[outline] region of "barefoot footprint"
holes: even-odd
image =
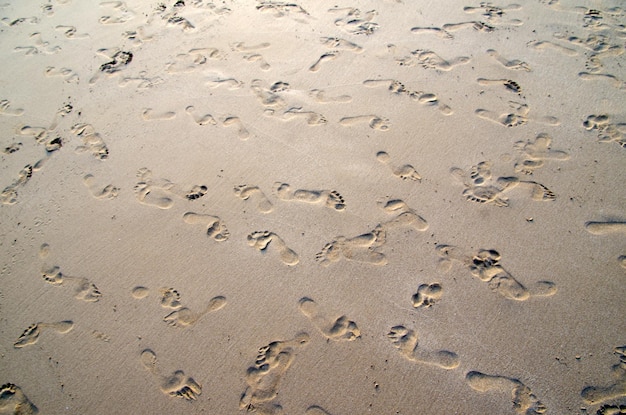
[[[469,371],[466,376],[466,381],[471,388],[482,393],[494,390],[503,392],[510,391],[512,402],[517,413],[522,415],[541,414],[546,413],[546,408],[541,402],[527,386],[517,379],[496,375],[489,375],[476,371]]]
[[[421,284],[418,288],[416,293],[412,297],[412,303],[414,308],[428,308],[440,300],[443,294],[443,290],[442,286],[438,283],[432,283],[430,284]]]
[[[194,312],[186,307],[181,307],[164,317],[164,321],[173,327],[185,328],[194,325],[203,315],[222,309],[226,304],[226,298],[222,296],[218,296],[213,298],[212,298],[206,308],[200,312]]]
[[[398,214],[395,218],[382,223],[380,226],[389,229],[400,227],[411,227],[418,231],[422,232],[428,229],[429,225],[425,219],[418,215],[416,211],[408,206],[402,199],[381,198],[377,203],[386,213],[393,214]]]
[[[230,233],[223,222],[219,217],[206,214],[201,214],[192,212],[188,212],[183,215],[183,222],[194,225],[197,224],[203,225],[207,227],[207,235],[218,242],[226,241],[229,237]]]
[[[30,401],[19,386],[11,383],[7,383],[0,386],[0,412],[21,415],[33,415],[39,412],[38,408]]]
[[[586,404],[598,404],[608,400],[626,397],[626,346],[614,347],[614,352],[620,360],[620,362],[612,367],[612,374],[615,380],[613,383],[607,386],[587,386],[582,390],[581,395]]]
[[[74,323],[69,320],[50,323],[41,322],[30,325],[17,340],[14,344],[14,348],[22,348],[37,343],[42,332],[47,330],[51,330],[63,334],[67,333],[73,329]]]
[[[107,199],[113,199],[118,196],[120,189],[111,184],[107,185],[103,188],[96,184],[95,178],[92,174],[88,174],[83,177],[83,181],[84,185],[88,188],[93,197],[100,200]]]
[[[247,239],[248,241],[248,245],[262,252],[264,252],[271,243],[279,253],[282,262],[287,265],[293,266],[299,263],[299,257],[295,252],[287,246],[283,239],[273,232],[265,231],[257,231],[248,235]]]
[[[260,412],[270,414],[275,413],[273,410],[281,407],[274,402],[278,394],[278,390],[282,377],[292,364],[296,354],[297,348],[304,346],[309,342],[309,335],[306,333],[299,333],[294,339],[281,341],[274,341],[265,346],[260,348],[254,365],[248,368],[245,378],[247,386],[240,400],[240,408],[250,410],[267,409],[270,411],[264,412]]]
[[[345,315],[340,317],[335,320],[330,319],[321,312],[317,303],[309,298],[305,297],[299,300],[299,309],[327,339],[338,341],[351,341],[360,338],[360,331],[355,322],[348,319]]]
[[[147,370],[158,380],[161,391],[168,396],[181,398],[187,400],[196,400],[197,396],[201,394],[202,388],[194,379],[186,375],[182,370],[178,370],[170,375],[162,375],[158,365],[157,355],[151,349],[145,349],[140,356],[140,360],[146,370]]]
[[[405,180],[417,181],[421,182],[421,177],[414,167],[409,164],[405,164],[400,166],[394,166],[391,162],[391,158],[387,152],[381,151],[376,154],[377,160],[383,164],[388,165],[394,175],[399,178]]]
[[[376,115],[361,115],[359,116],[345,117],[339,120],[340,125],[345,127],[349,127],[360,123],[367,122],[370,127],[375,130],[388,131],[390,127],[389,119]]]
[[[459,366],[460,362],[457,354],[453,352],[445,350],[433,351],[428,351],[418,347],[418,336],[416,332],[401,325],[398,325],[391,328],[387,336],[393,345],[399,350],[402,355],[410,361],[423,364],[432,365],[448,370],[453,369]]]
[[[308,190],[302,189],[292,190],[289,184],[280,182],[276,182],[273,187],[273,191],[279,199],[286,201],[294,201],[313,204],[323,204],[327,207],[339,211],[343,211],[346,207],[343,197],[336,190]]]
[[[375,251],[386,242],[386,232],[382,226],[378,226],[377,228],[370,232],[350,238],[339,236],[333,241],[325,245],[320,252],[316,254],[316,260],[323,266],[328,266],[332,263],[337,262],[343,258],[347,260],[380,266],[387,264],[387,259],[384,254]]]
[[[258,186],[242,184],[234,187],[234,192],[236,196],[243,200],[247,200],[251,197],[255,195],[258,199],[257,208],[260,212],[265,213],[269,213],[274,209],[272,204]]]

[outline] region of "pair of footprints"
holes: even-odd
[[[316,254],[316,260],[323,266],[328,266],[343,259],[374,265],[383,266],[388,262],[385,255],[377,250],[386,243],[387,229],[407,228],[422,232],[429,228],[428,222],[402,200],[398,199],[384,198],[377,202],[380,208],[388,214],[394,214],[395,218],[381,223],[371,231],[354,237],[339,236],[324,246],[320,252]]]

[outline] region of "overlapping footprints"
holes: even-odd
[[[619,346],[614,348],[614,353],[619,359],[619,363],[612,367],[612,374],[615,382],[605,386],[587,386],[582,390],[581,395],[585,403],[594,405],[595,404],[599,404],[609,400],[626,397],[626,346]]]
[[[514,148],[520,154],[514,167],[517,173],[531,174],[537,169],[543,166],[549,160],[562,161],[569,160],[569,153],[562,150],[556,150],[551,148],[552,139],[547,133],[539,133],[534,140],[522,141],[515,142]]]
[[[513,406],[518,414],[525,415],[537,415],[546,413],[547,409],[544,405],[531,390],[531,389],[518,379],[497,375],[490,375],[476,371],[471,371],[466,374],[466,380],[469,386],[474,390],[483,393],[487,393],[492,391],[505,393],[506,392],[510,394]]]
[[[426,284],[422,284],[417,288],[417,292],[412,296],[412,304],[414,308],[428,308],[432,306],[440,300],[443,294],[443,288],[440,283],[434,283]]]
[[[360,338],[360,330],[355,322],[343,315],[335,319],[329,318],[322,312],[317,302],[308,297],[304,297],[299,300],[299,309],[326,338],[336,341],[352,341]]]
[[[484,161],[472,166],[468,172],[456,167],[451,169],[451,174],[460,182],[465,186],[463,196],[469,201],[484,204],[492,204],[502,207],[507,207],[509,204],[509,199],[504,194],[516,188],[529,190],[532,200],[539,201],[552,201],[556,199],[556,195],[552,191],[542,184],[533,181],[523,180],[513,176],[504,176],[493,180],[491,172],[491,162]]]
[[[555,117],[551,116],[533,117],[529,116],[530,108],[528,105],[514,101],[509,101],[509,108],[513,111],[509,112],[499,113],[485,109],[478,109],[474,112],[479,118],[507,127],[514,127],[526,124],[530,121],[546,125],[553,126],[560,125],[560,121]]]
[[[83,277],[75,277],[62,274],[60,267],[55,265],[51,266],[45,263],[42,266],[41,272],[43,280],[53,286],[60,286],[69,283],[75,285],[75,298],[87,302],[97,302],[102,295],[96,285],[87,278]],[[48,257],[50,253],[50,247],[46,242],[40,247],[39,258],[45,261]]]
[[[626,148],[626,122],[616,122],[618,123],[611,122],[611,116],[604,114],[598,115],[589,115],[582,124],[584,128],[589,131],[597,131],[598,135],[598,142],[615,142],[623,148]]]
[[[234,192],[236,196],[243,200],[256,199],[257,210],[262,213],[269,213],[273,211],[273,205],[262,190],[256,185],[252,185],[242,184],[234,187]]]
[[[504,298],[509,300],[524,301],[536,297],[548,297],[554,295],[557,291],[556,284],[550,281],[544,280],[537,281],[529,289],[514,277],[500,264],[501,256],[497,251],[483,249],[471,255],[466,253],[461,249],[455,246],[447,245],[439,245],[435,248],[440,258],[439,263],[439,268],[443,271],[449,271],[454,262],[458,262],[468,269],[472,275],[481,281],[487,283],[490,289]]]
[[[155,353],[149,349],[144,349],[140,355],[140,360],[145,369],[156,379],[162,392],[169,396],[189,400],[196,400],[198,396],[202,393],[202,386],[192,378],[185,374],[183,370],[177,370],[169,375],[163,375],[161,371],[159,362]]]
[[[451,108],[447,105],[439,102],[437,95],[422,91],[412,91],[406,88],[406,86],[399,81],[394,79],[369,79],[364,81],[363,80],[363,85],[369,88],[386,87],[388,91],[395,95],[407,95],[407,96],[423,105],[430,106],[435,106],[445,115],[451,115],[453,112]]]
[[[172,288],[164,288],[160,290],[161,296],[160,302],[162,307],[175,310],[165,316],[163,319],[170,327],[186,328],[194,325],[205,315],[219,310],[226,306],[227,302],[225,297],[221,296],[217,296],[210,299],[206,307],[202,310],[198,312],[193,311],[187,307],[184,307],[180,301],[180,293]],[[136,289],[132,293],[142,293]]]
[[[412,165],[406,164],[400,166],[396,166],[391,163],[391,158],[389,154],[385,151],[381,151],[376,154],[376,159],[383,164],[387,165],[392,171],[393,175],[403,180],[417,181],[420,182],[422,178]]]
[[[38,409],[28,398],[19,386],[12,383],[4,383],[0,388],[0,413],[8,413],[22,415],[33,415],[39,413]]]
[[[299,349],[307,345],[310,339],[309,335],[303,332],[296,335],[293,339],[274,341],[260,348],[254,364],[248,368],[245,378],[247,386],[240,399],[239,408],[269,414],[277,413],[282,409],[277,402],[278,391],[282,378],[293,362]]]
[[[386,242],[386,232],[380,225],[371,231],[354,237],[337,236],[333,241],[326,244],[319,253],[317,253],[315,259],[323,266],[328,266],[343,259],[373,265],[381,266],[387,264],[387,259],[385,255],[377,250]]]
[[[145,167],[138,170],[137,175],[139,180],[134,188],[135,194],[139,202],[146,205],[156,207],[160,209],[168,209],[172,207],[174,203],[173,196],[186,200],[192,201],[200,198],[206,194],[209,189],[204,185],[194,185],[188,188],[183,188],[167,179],[159,178],[154,178],[152,171]]]
[[[289,248],[283,239],[275,233],[270,231],[256,231],[249,234],[247,238],[248,245],[263,253],[267,252],[267,248],[271,245],[278,254],[281,260],[285,265],[294,266],[299,263],[299,257],[296,252]]]

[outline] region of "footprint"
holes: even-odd
[[[49,42],[43,40],[41,33],[36,32],[29,35],[30,39],[34,39],[33,46],[18,46],[14,48],[14,52],[22,52],[27,55],[46,54],[55,54],[61,51],[61,46],[51,46]]]
[[[210,215],[191,212],[188,212],[183,215],[183,219],[186,223],[194,225],[199,224],[207,227],[207,235],[218,242],[226,241],[229,238],[230,234],[226,226],[219,217]]]
[[[289,184],[280,182],[276,182],[273,187],[273,191],[279,200],[290,201],[294,201],[313,204],[323,204],[327,207],[337,211],[343,211],[346,207],[343,197],[336,190],[308,190],[302,189],[292,190]]]
[[[555,117],[548,116],[535,118],[528,117],[528,114],[530,110],[528,106],[525,104],[518,103],[513,101],[509,101],[509,107],[515,112],[497,114],[499,113],[484,109],[478,109],[474,112],[478,117],[507,127],[514,127],[526,124],[528,121],[532,121],[543,124],[552,126],[556,126],[560,125],[560,121]]]
[[[195,123],[201,126],[206,125],[216,125],[217,123],[211,114],[198,115],[198,114],[194,106],[189,106],[184,109],[193,119]]]
[[[179,292],[172,288],[160,288],[160,304],[163,308],[178,309],[182,307],[180,300],[181,297]]]
[[[247,140],[250,136],[249,131],[245,127],[239,117],[235,116],[229,116],[224,119],[222,123],[223,126],[228,127],[232,126],[236,126],[238,130],[238,137],[243,141]]]
[[[125,2],[121,1],[104,1],[100,3],[100,7],[110,7],[115,11],[116,15],[114,16],[103,16],[99,19],[99,23],[106,25],[111,24],[120,24],[125,23],[133,19],[136,15],[136,13],[128,8]]]
[[[208,188],[203,185],[194,185],[188,188],[184,188],[166,179],[158,179],[153,177],[152,171],[144,167],[138,170],[137,175],[139,180],[134,189],[137,199],[143,204],[160,208],[161,209],[170,209],[174,202],[172,199],[173,195],[185,200],[192,201],[198,199],[206,195]]]
[[[126,67],[132,60],[134,55],[129,51],[124,51],[117,49],[101,49],[96,52],[109,60],[109,61],[101,65],[95,75],[90,79],[89,84],[93,84],[99,80],[103,75],[103,74],[109,77],[116,75]]]
[[[306,16],[310,16],[308,12],[303,8],[299,5],[294,3],[279,2],[269,1],[261,1],[256,7],[256,9],[262,12],[267,12],[271,13],[274,17],[278,18],[292,14],[302,14]]]
[[[376,250],[386,242],[386,232],[382,226],[378,226],[377,228],[370,232],[350,238],[339,236],[335,238],[332,242],[326,244],[319,253],[316,254],[316,260],[323,266],[327,266],[342,259],[373,265],[382,266],[387,264],[387,259],[384,255]]]
[[[317,406],[318,405],[315,405],[308,407],[305,412],[305,415],[331,415],[331,414],[321,407]]]
[[[86,278],[67,276],[63,274],[58,266],[47,267],[43,266],[41,271],[43,280],[52,285],[59,286],[66,282],[72,282],[75,286],[75,298],[87,302],[97,302],[102,295],[96,285]]]
[[[107,199],[112,199],[118,196],[120,189],[116,187],[111,184],[107,185],[103,188],[97,185],[94,176],[90,174],[88,174],[83,177],[83,182],[89,190],[93,197],[100,200]]]
[[[247,239],[248,241],[248,245],[264,253],[270,244],[275,247],[280,256],[282,262],[291,267],[299,263],[299,257],[295,252],[287,246],[283,239],[274,233],[267,231],[257,231],[248,235]]]
[[[173,327],[185,328],[194,325],[203,316],[207,314],[218,310],[222,308],[226,305],[226,298],[222,296],[218,296],[211,299],[205,309],[199,312],[194,312],[185,306],[177,309],[166,316],[163,319],[167,324]]]
[[[585,72],[581,72],[578,74],[581,79],[588,81],[603,80],[608,82],[614,87],[623,91],[626,91],[626,83],[615,76],[611,74],[593,73]]]
[[[168,62],[166,66],[166,72],[171,74],[188,73],[204,68],[209,59],[214,60],[221,60],[225,58],[223,52],[216,48],[194,48],[185,53],[179,54],[174,57],[174,61]]]
[[[391,93],[400,95],[401,94],[409,93],[404,84],[394,79],[369,79],[364,81],[363,80],[363,85],[369,88],[386,87]]]
[[[598,415],[621,415],[626,414],[626,405],[602,405],[604,406],[600,407],[596,413]]]
[[[327,123],[327,119],[322,114],[311,111],[303,111],[301,107],[293,107],[286,111],[283,115],[284,119],[289,119],[295,117],[304,117],[306,120],[308,125],[312,126],[316,126],[323,125]]]
[[[596,235],[604,235],[618,233],[622,234],[626,234],[626,222],[595,222],[591,221],[585,223],[585,229],[590,233]],[[626,255],[618,257],[618,262],[622,268],[626,268]]]
[[[607,386],[587,386],[582,390],[581,395],[586,404],[598,404],[608,400],[621,398],[626,396],[626,346],[614,347],[614,354],[619,358],[620,362],[612,367],[612,374],[615,382]]]
[[[309,71],[312,72],[317,72],[321,69],[321,65],[325,62],[329,61],[334,60],[339,57],[341,53],[338,51],[331,51],[323,54],[318,59],[314,64],[309,67]]]
[[[533,297],[548,297],[556,294],[557,290],[556,284],[552,282],[543,280],[535,282],[531,289],[527,288],[500,265],[501,254],[494,250],[479,250],[475,255],[467,255],[460,248],[448,245],[439,245],[436,247],[439,257],[440,255],[439,267],[442,271],[448,271],[452,265],[452,261],[457,261],[464,265],[471,273],[475,277],[482,281],[487,283],[490,289],[506,299],[520,301],[525,301]]]
[[[429,226],[426,220],[422,217],[413,209],[409,207],[407,203],[400,199],[383,198],[377,201],[378,206],[389,214],[397,214],[394,218],[381,224],[380,226],[387,229],[391,229],[399,227],[410,227],[418,231],[422,232],[428,229]]]
[[[428,351],[418,347],[418,336],[416,332],[401,325],[398,325],[391,328],[387,336],[393,345],[399,350],[402,355],[410,361],[422,364],[433,365],[448,370],[454,369],[459,366],[460,362],[457,354],[453,352],[445,350],[433,351]]]
[[[504,20],[503,17],[507,12],[520,10],[523,6],[516,4],[511,4],[505,7],[500,7],[488,2],[481,2],[479,7],[474,7],[468,6],[463,8],[465,12],[471,14],[478,13],[490,23],[494,25],[501,25],[505,24],[508,25],[519,26],[524,23],[519,19]]]
[[[452,34],[442,28],[436,27],[411,27],[411,33],[418,34],[431,34],[437,37],[444,39],[453,39],[454,37]]]
[[[22,187],[31,179],[33,172],[40,169],[28,164],[21,169],[18,173],[17,178],[8,186],[4,189],[0,195],[0,200],[3,204],[10,205],[17,203],[18,189]]]
[[[210,88],[216,88],[221,86],[225,86],[230,90],[234,90],[243,87],[244,83],[234,78],[218,78],[220,77],[208,81],[204,84]]]
[[[363,52],[363,48],[360,46],[350,41],[341,38],[333,37],[321,37],[320,42],[325,46],[331,49],[336,50],[347,50],[357,54]]]
[[[131,291],[131,295],[136,299],[141,299],[145,298],[149,295],[150,291],[147,287],[141,286],[135,286]]]
[[[4,100],[0,100],[0,113],[1,115],[12,116],[19,116],[23,115],[24,111],[24,109],[20,108],[11,108],[11,103],[9,100],[3,99]]]
[[[476,371],[471,371],[466,374],[466,381],[471,388],[481,393],[493,391],[508,392],[511,394],[513,406],[518,414],[526,415],[535,414],[543,414],[548,410],[539,400],[529,388],[517,379],[496,375],[489,375]]]
[[[598,142],[615,142],[625,149],[626,147],[626,123],[611,123],[610,117],[604,113],[600,115],[589,115],[583,123],[583,127],[589,131],[594,130],[598,130]]]
[[[248,62],[258,62],[259,66],[263,71],[267,71],[271,69],[270,65],[264,58],[261,54],[253,53],[255,54],[244,55],[242,58]]]
[[[444,24],[441,28],[446,31],[453,32],[469,28],[480,32],[489,33],[494,31],[495,27],[489,24],[485,23],[481,21],[467,21],[469,22],[464,22]]]
[[[432,283],[430,284],[421,284],[418,288],[416,293],[412,297],[412,303],[414,308],[428,308],[440,300],[443,294],[443,290],[442,286],[438,283]]]
[[[38,409],[27,397],[19,386],[11,383],[7,383],[0,386],[0,410],[4,413],[8,413],[22,415],[33,415],[39,413]]]
[[[257,96],[261,103],[264,107],[273,109],[278,110],[285,108],[287,104],[281,96],[277,94],[278,90],[272,90],[272,88],[267,86],[263,80],[256,79],[251,82],[251,89],[253,93]]]
[[[350,127],[360,123],[367,122],[372,129],[382,131],[388,131],[390,127],[390,123],[388,119],[377,115],[361,115],[359,116],[345,117],[339,120],[340,125],[346,127]]]
[[[305,297],[299,300],[299,309],[326,338],[337,341],[352,341],[360,338],[360,331],[355,322],[348,319],[345,315],[340,317],[335,320],[330,319],[321,312],[317,303],[309,298]]]
[[[14,348],[22,348],[37,343],[42,332],[48,330],[55,331],[62,334],[67,333],[73,329],[74,325],[72,321],[67,320],[53,323],[45,323],[41,322],[30,325],[17,340],[14,344]]]
[[[108,148],[99,133],[97,133],[91,124],[80,123],[75,125],[71,128],[71,132],[75,135],[82,138],[83,142],[83,146],[79,146],[75,149],[77,153],[88,152],[94,157],[100,160],[104,160],[108,158],[109,152]]]
[[[391,159],[388,153],[381,151],[376,154],[377,160],[382,163],[388,165],[394,175],[399,178],[405,180],[417,181],[421,182],[421,177],[414,167],[408,164],[403,165],[399,166],[395,166],[391,163]]]
[[[170,120],[176,118],[176,113],[171,111],[161,112],[157,113],[151,108],[144,108],[141,114],[143,121],[155,121]]]
[[[261,190],[258,186],[252,186],[243,184],[234,187],[234,192],[236,196],[243,200],[247,200],[254,195],[258,195],[257,198],[258,199],[257,208],[260,212],[265,213],[269,213],[273,211],[273,205]]]
[[[522,70],[527,72],[531,72],[530,66],[525,62],[518,59],[509,60],[503,57],[500,53],[493,49],[487,49],[487,54],[495,59],[499,63],[506,68],[512,70]]]
[[[170,375],[162,375],[159,366],[156,354],[151,349],[145,349],[140,356],[140,360],[146,370],[148,370],[158,381],[161,391],[168,396],[181,398],[187,400],[196,400],[197,396],[201,394],[202,388],[194,379],[186,375],[182,370],[178,370]]]
[[[64,82],[69,83],[79,83],[79,77],[77,73],[71,69],[63,67],[59,68],[47,66],[43,74],[47,77],[64,77]]]
[[[537,169],[543,166],[546,160],[553,160],[564,161],[570,158],[567,152],[560,150],[553,150],[551,147],[552,138],[546,133],[539,133],[533,141],[529,140],[525,142],[521,141],[515,143],[514,148],[521,154],[515,165],[515,171],[520,173],[531,174]]]
[[[241,409],[245,409],[249,411],[257,411],[261,408],[261,413],[273,414],[280,406],[274,402],[277,397],[280,384],[282,378],[293,362],[297,349],[306,345],[310,339],[308,333],[299,333],[294,339],[281,341],[274,341],[259,349],[254,365],[248,368],[245,378],[247,386],[241,397],[239,405]]]
[[[63,32],[64,36],[69,39],[75,40],[76,39],[85,39],[90,37],[91,36],[87,33],[83,33],[81,34],[77,33],[77,29],[75,26],[63,25],[59,25],[54,28],[57,30]]]
[[[479,78],[477,81],[479,85],[488,86],[497,85],[501,85],[505,87],[509,91],[515,93],[519,95],[522,91],[521,86],[515,81],[508,79],[492,79]]]
[[[336,7],[328,10],[330,12],[335,12],[346,13],[343,17],[335,20],[335,25],[342,28],[345,31],[350,34],[357,35],[371,35],[379,29],[379,24],[374,22],[373,21],[378,12],[375,10],[364,12],[356,8],[350,7],[340,8]]]
[[[252,45],[246,45],[245,42],[235,42],[230,45],[232,50],[234,51],[241,52],[248,52],[266,49],[270,47],[271,45],[270,43],[266,42],[264,42]]]
[[[326,95],[326,91],[317,89],[314,89],[309,92],[309,96],[319,103],[325,104],[332,103],[347,103],[352,101],[352,97],[348,95],[328,96]]]
[[[532,41],[527,43],[528,47],[538,50],[545,50],[549,49],[557,52],[564,55],[569,56],[576,56],[579,54],[576,50],[566,47],[557,44],[549,41]]]
[[[471,58],[462,56],[454,58],[450,60],[446,60],[434,52],[429,50],[418,49],[411,52],[411,55],[403,58],[397,59],[396,62],[401,66],[412,66],[419,65],[426,69],[433,69],[445,71],[449,71],[460,65],[467,64]]]

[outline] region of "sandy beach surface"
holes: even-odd
[[[361,414],[625,414],[626,410],[626,9],[622,1],[544,0],[487,3],[476,1],[237,1],[181,0],[153,1],[3,0],[0,11],[0,303],[0,414],[275,414],[338,415]]]

